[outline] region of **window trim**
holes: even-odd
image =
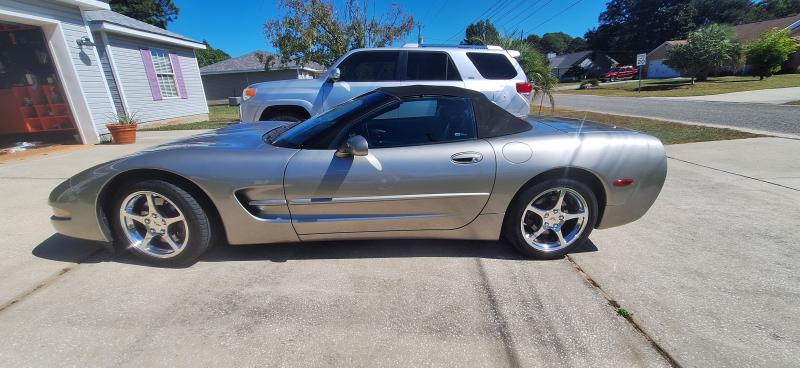
[[[168,50],[159,48],[150,48],[151,62],[152,63],[157,85],[158,85],[162,100],[171,99],[181,99],[181,96],[176,74],[170,57],[170,53]],[[175,95],[173,96],[167,96],[159,80],[159,76],[170,76],[174,87]],[[157,53],[163,53],[169,66],[170,73],[160,72],[158,67],[156,65],[156,57],[162,57],[162,55],[157,55]],[[171,93],[173,91],[166,91]]]
[[[417,51],[403,51],[403,54],[401,58],[401,66],[399,74],[399,81],[417,81],[421,82],[425,81],[440,82],[464,82],[461,73],[450,54],[450,53],[444,51],[426,50],[419,50]],[[457,79],[441,79],[437,80],[423,79],[410,79],[406,78],[408,70],[408,56],[412,53],[430,53],[445,54],[448,62],[447,69],[452,66],[456,73]]]

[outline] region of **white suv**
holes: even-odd
[[[419,84],[463,87],[484,93],[494,103],[518,116],[525,116],[529,113],[531,85],[515,58],[520,54],[516,51],[502,49],[496,46],[440,46],[411,44],[400,48],[376,48],[352,50],[341,58],[319,78],[308,80],[301,79],[264,82],[251,85],[243,91],[243,101],[239,108],[242,121],[262,121],[266,120],[299,121],[328,110],[343,102],[378,88]]]

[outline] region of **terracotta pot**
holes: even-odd
[[[106,126],[109,130],[112,136],[113,140],[116,144],[131,144],[136,142],[136,138],[137,124],[107,124]]]

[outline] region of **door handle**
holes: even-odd
[[[482,161],[483,157],[482,153],[474,152],[460,152],[462,153],[457,153],[451,156],[451,162],[458,164],[473,164]]]

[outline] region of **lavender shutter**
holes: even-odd
[[[162,97],[156,74],[151,54],[149,49],[140,49],[140,52],[144,66],[145,71],[148,81],[153,99],[154,101],[162,100]]]
[[[170,52],[169,55],[174,74],[178,89],[179,96],[184,99],[188,98],[188,95],[183,76],[178,55],[174,53]]]

